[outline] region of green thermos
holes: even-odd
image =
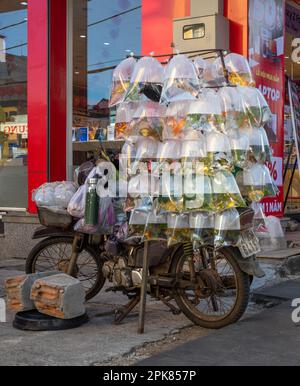
[[[90,178],[87,183],[86,201],[85,212],[85,224],[88,225],[97,225],[98,223],[98,213],[99,201],[98,196],[96,190],[98,179],[96,178]]]

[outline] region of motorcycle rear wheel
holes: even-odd
[[[57,271],[66,272],[72,251],[73,238],[64,236],[65,237],[56,237],[44,239],[35,246],[30,253],[26,261],[26,267],[25,265],[26,274],[49,271]],[[76,272],[74,276],[82,283],[86,293],[86,300],[90,300],[98,294],[102,288],[105,282],[105,279],[102,272],[102,261],[97,251],[88,245],[85,245],[82,251],[78,256],[77,263],[75,269]]]
[[[178,306],[188,319],[189,319],[195,324],[205,328],[214,329],[219,329],[236,322],[242,317],[248,305],[250,293],[250,279],[248,275],[241,270],[236,260],[235,255],[236,251],[232,248],[224,248],[223,250],[216,252],[213,258],[212,247],[206,256],[210,256],[207,262],[207,267],[199,267],[199,261],[197,264],[195,256],[192,263],[198,266],[198,272],[196,267],[195,271],[196,275],[195,279],[197,283],[194,289],[183,289],[179,288],[175,289],[173,295]],[[192,280],[192,275],[189,271],[193,270],[188,262],[187,258],[184,254],[183,249],[179,249],[174,258],[171,268],[171,273],[176,276],[177,280],[184,278],[186,280]],[[206,289],[203,283],[203,277],[206,284]],[[210,288],[210,281],[214,289]],[[226,271],[226,266],[230,269]],[[198,282],[200,284],[197,289]],[[201,258],[201,265],[203,260]],[[221,269],[220,271],[218,265]]]

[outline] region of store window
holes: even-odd
[[[100,139],[103,146],[109,151],[117,146],[108,128],[114,124],[115,110],[109,109],[108,105],[113,68],[131,53],[140,54],[141,48],[141,0],[114,0],[110,1],[102,0],[76,0],[72,1],[73,25],[73,130],[72,134],[73,144],[73,167],[77,166],[100,151]]]
[[[28,134],[27,117],[27,2],[23,2],[11,0],[1,0],[0,5],[0,208],[26,208],[27,204],[27,138]]]

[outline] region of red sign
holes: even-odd
[[[6,124],[1,124],[1,129],[0,131],[2,131],[6,134],[27,134],[28,132],[28,125],[25,123],[4,123]]]
[[[268,198],[262,201],[266,215],[283,216],[283,203],[284,199],[283,184],[284,131],[284,95],[285,89],[284,85],[285,81],[284,70],[284,24],[285,4],[284,0],[249,0],[249,60],[256,83],[256,87],[259,88],[269,104],[272,114],[272,118],[265,128],[273,151],[273,158],[272,163],[268,165],[275,184],[278,186],[279,192],[276,198]]]

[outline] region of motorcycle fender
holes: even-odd
[[[39,239],[51,237],[56,237],[67,236],[74,237],[74,232],[70,231],[64,231],[60,228],[50,227],[40,227],[36,229],[32,237],[32,239]]]
[[[257,260],[255,255],[251,256],[248,258],[243,258],[239,252],[235,254],[235,257],[240,268],[243,272],[251,276],[257,277],[260,278],[264,277],[265,275],[264,271],[262,270]]]

